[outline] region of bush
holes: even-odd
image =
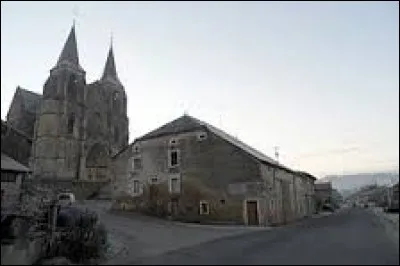
[[[87,262],[92,259],[102,259],[106,252],[107,248],[107,232],[104,226],[99,222],[97,214],[93,212],[90,212],[71,207],[66,207],[61,209],[58,218],[57,223],[59,226],[60,231],[55,243],[50,249],[47,257],[65,257],[75,263]]]

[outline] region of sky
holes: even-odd
[[[279,147],[279,161],[289,167],[310,172],[318,177],[326,175],[378,171],[399,171],[399,2],[391,2],[200,2],[21,2],[1,1],[1,119],[5,118],[17,85],[40,94],[51,69],[55,65],[75,18],[80,63],[86,72],[87,84],[101,78],[112,34],[117,71],[127,93],[130,141],[184,114],[188,114],[220,128],[269,156],[274,157],[274,147]]]

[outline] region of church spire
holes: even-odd
[[[58,66],[65,64],[67,64],[71,66],[78,67],[78,69],[82,70],[82,69],[79,64],[79,60],[77,46],[75,31],[75,22],[74,22],[69,34],[69,35],[65,44],[58,60],[57,65]]]
[[[103,74],[101,80],[103,81],[107,80],[111,81],[116,82],[119,84],[120,84],[115,65],[115,62],[113,50],[112,38],[111,41],[110,47]]]

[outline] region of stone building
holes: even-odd
[[[185,115],[137,139],[113,158],[116,180],[115,190],[116,202],[123,203],[122,207],[188,221],[203,222],[213,221],[232,222],[257,225],[284,224],[313,213],[312,199],[314,191],[313,186],[315,178],[306,173],[294,171],[252,148],[221,130],[213,126],[188,115]]]
[[[20,199],[21,193],[21,187],[22,183],[28,176],[30,170],[26,167],[5,154],[1,153],[1,206],[2,216],[8,212],[12,212],[18,203]]]
[[[124,87],[118,78],[112,44],[109,50],[102,77],[93,83],[87,84],[84,70],[80,64],[74,26],[73,26],[56,64],[51,70],[43,88],[43,95],[38,95],[18,87],[7,116],[7,123],[24,132],[32,139],[32,146],[29,163],[35,179],[45,180],[68,184],[77,183],[81,185],[99,182],[109,182],[111,177],[110,162],[112,156],[128,145],[129,127],[127,113],[127,99]]]

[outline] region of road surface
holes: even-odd
[[[349,209],[333,215],[314,219],[308,219],[293,225],[266,231],[253,232],[243,235],[227,237],[194,246],[173,251],[162,255],[133,260],[127,263],[136,265],[149,264],[169,265],[176,264],[186,265],[203,264],[218,265],[233,264],[238,265],[267,264],[316,265],[399,265],[399,257],[398,244],[390,238],[385,227],[376,215],[369,211],[361,209]]]

